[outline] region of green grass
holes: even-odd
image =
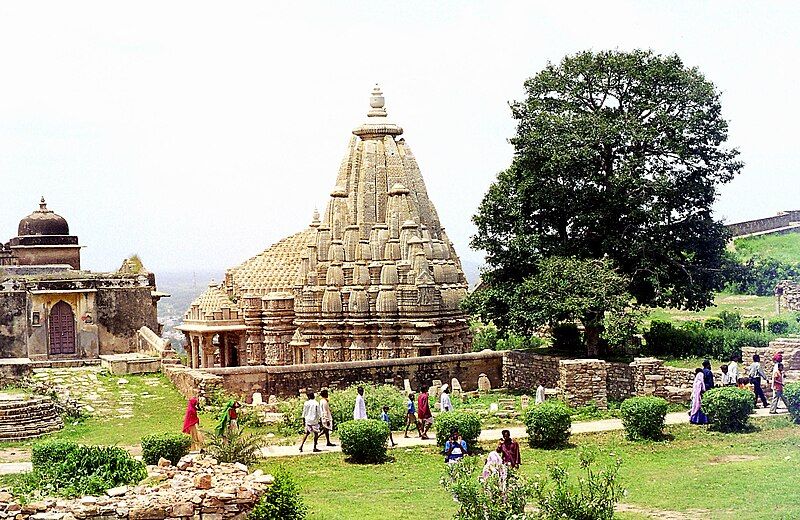
[[[770,258],[789,263],[796,263],[800,262],[800,233],[789,233],[781,235],[768,235],[736,239],[734,245],[737,256],[743,260],[746,260],[755,255]]]
[[[776,302],[774,296],[758,296],[733,294],[723,292],[716,295],[714,301],[714,305],[697,312],[673,309],[659,308],[652,309],[649,315],[649,320],[661,320],[678,322],[682,321],[701,320],[716,316],[723,311],[739,312],[744,317],[756,316],[768,318],[776,316]]]
[[[773,418],[758,421],[759,431],[746,434],[722,434],[687,425],[669,427],[668,432],[675,438],[668,442],[628,442],[621,432],[574,436],[570,447],[562,450],[546,451],[522,447],[523,473],[531,478],[545,472],[548,464],[557,461],[567,466],[577,476],[579,449],[588,448],[600,452],[600,459],[613,452],[624,460],[619,477],[629,492],[624,502],[652,510],[683,511],[700,508],[708,510],[702,517],[737,520],[745,511],[758,511],[759,518],[800,518],[800,497],[789,484],[800,478],[800,429],[784,418]],[[272,471],[279,465],[286,467],[297,478],[309,508],[311,520],[335,520],[352,518],[355,510],[360,520],[382,519],[451,518],[457,506],[438,483],[444,467],[441,458],[432,447],[391,451],[394,461],[381,465],[358,466],[345,463],[341,454],[269,460],[260,465],[266,471]],[[632,511],[619,517],[631,519],[644,517]],[[771,486],[777,479],[787,485]]]

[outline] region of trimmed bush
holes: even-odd
[[[274,475],[274,481],[257,503],[248,516],[248,520],[302,520],[306,518],[307,509],[300,494],[300,488],[288,472],[280,466]]]
[[[71,497],[86,495],[100,495],[108,489],[122,485],[136,484],[147,476],[146,468],[143,463],[132,458],[130,454],[122,448],[114,446],[86,446],[66,441],[55,441],[36,444],[32,450],[32,461],[33,469],[30,478],[25,481],[43,494]]]
[[[384,421],[372,419],[354,420],[345,422],[339,425],[339,434],[342,452],[354,462],[359,463],[382,463],[386,458],[386,444],[389,434],[389,429]]]
[[[788,320],[781,318],[776,318],[769,320],[767,327],[770,332],[774,334],[783,334],[789,331],[789,324]]]
[[[620,408],[621,416],[626,435],[630,440],[649,439],[656,440],[661,438],[668,406],[667,401],[663,398],[644,396],[625,399]]]
[[[720,318],[715,317],[711,317],[706,319],[703,325],[705,329],[718,330],[722,330],[724,327],[724,321]]]
[[[749,330],[719,330],[707,329],[694,322],[687,322],[678,327],[667,321],[653,320],[649,330],[644,335],[646,343],[644,350],[647,354],[657,356],[693,357],[720,359],[729,359],[735,355],[741,355],[742,348],[746,346],[757,347],[767,347],[770,341],[776,337],[772,333],[760,333]]]
[[[762,322],[760,318],[749,318],[743,321],[743,326],[744,328],[755,332],[762,333]]]
[[[702,395],[702,407],[709,419],[712,428],[724,432],[737,432],[745,430],[748,425],[749,417],[754,408],[754,402],[753,395],[750,391],[733,387],[715,387]]]
[[[784,385],[784,396],[788,404],[788,410],[793,419],[796,423],[800,424],[800,382],[791,382]]]
[[[481,431],[481,421],[477,414],[471,412],[455,411],[439,413],[435,418],[434,427],[436,431],[436,441],[439,446],[443,447],[454,429],[458,430],[463,439],[467,444],[468,449],[472,450],[476,444]]]
[[[717,316],[723,323],[723,329],[728,330],[739,330],[742,326],[742,319],[740,313],[735,311],[721,311]]]
[[[570,409],[563,403],[559,401],[546,401],[529,409],[524,418],[530,446],[542,448],[553,448],[565,445],[569,437],[571,424]]]
[[[173,465],[177,464],[181,457],[189,453],[192,442],[190,436],[180,433],[159,433],[144,436],[141,441],[143,461],[149,465],[154,465],[158,463],[159,458],[164,458],[170,461]]]

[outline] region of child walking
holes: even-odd
[[[784,368],[783,363],[779,362],[776,366],[776,369],[773,374],[772,388],[774,393],[772,405],[769,414],[778,414],[777,410],[779,399],[788,409],[788,404],[783,394],[783,390],[784,384],[783,385]]]
[[[390,418],[388,412],[390,407],[386,406],[383,406],[381,417],[380,419],[386,423],[389,431],[389,439],[393,448],[396,444],[393,440]]]
[[[408,438],[408,432],[409,428],[413,425],[417,429],[419,437],[421,437],[421,433],[419,421],[417,420],[414,396],[414,394],[412,393],[408,395],[408,399],[406,403],[407,409],[404,438]]]

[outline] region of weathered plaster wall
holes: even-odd
[[[25,292],[2,292],[0,296],[0,357],[4,358],[27,357],[27,301]]]
[[[98,290],[96,297],[96,307],[100,354],[110,354],[130,352],[135,351],[137,347],[136,333],[142,327],[147,327],[155,331],[159,330],[157,319],[157,309],[153,304],[150,287],[126,287],[124,288],[102,288]]]

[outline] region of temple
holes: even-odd
[[[80,248],[77,236],[70,235],[67,220],[48,209],[43,197],[38,209],[20,221],[17,236],[0,245],[0,358],[15,358],[23,362],[70,362],[76,360],[97,359],[101,356],[135,352],[137,348],[136,333],[144,326],[158,332],[157,300],[166,294],[157,292],[154,275],[146,271],[136,257],[126,260],[118,271],[111,273],[98,273],[81,269]]]
[[[323,217],[315,211],[310,226],[228,271],[222,284],[214,284],[190,306],[179,329],[187,335],[187,349],[192,367],[251,365],[277,365],[410,357],[466,352],[472,347],[466,315],[459,308],[468,286],[456,253],[429,198],[421,172],[399,126],[389,121],[381,89],[376,86],[372,93],[366,121],[354,129]]]

